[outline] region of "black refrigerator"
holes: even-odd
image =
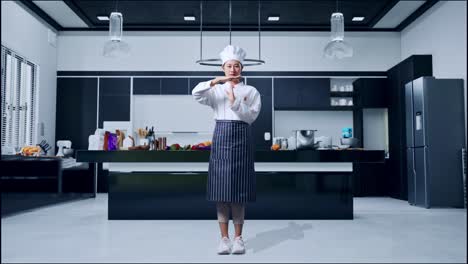
[[[433,77],[420,77],[405,85],[406,135],[406,140],[408,183],[408,204],[427,208],[434,207],[464,207],[464,196],[462,162],[462,151],[465,147],[465,116],[463,79],[437,79]]]

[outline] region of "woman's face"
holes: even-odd
[[[223,70],[225,74],[225,76],[229,77],[236,76],[240,75],[242,71],[242,66],[240,62],[236,60],[230,60],[226,62],[225,63],[222,67]]]

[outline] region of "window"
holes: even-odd
[[[1,142],[2,148],[6,146],[13,147],[21,147],[25,145],[31,145],[35,143],[35,132],[37,111],[36,107],[37,101],[37,78],[38,66],[34,64],[2,45],[1,50]]]

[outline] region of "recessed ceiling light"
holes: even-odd
[[[195,21],[195,16],[184,16],[184,20],[187,21]]]
[[[101,21],[108,21],[109,19],[109,17],[107,16],[102,15],[104,16],[97,16],[97,19]]]
[[[355,16],[357,17],[353,17],[352,20],[353,21],[362,21],[366,18],[361,16]]]
[[[268,19],[268,21],[279,21],[280,19],[280,17],[278,16],[269,16]]]

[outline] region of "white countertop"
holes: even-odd
[[[107,168],[111,171],[122,172],[208,172],[208,162],[180,162],[176,163],[170,162],[147,162],[143,163],[137,162],[134,163],[130,162],[115,162],[111,163],[104,163],[103,168]],[[352,172],[352,162],[255,162],[255,172]]]

